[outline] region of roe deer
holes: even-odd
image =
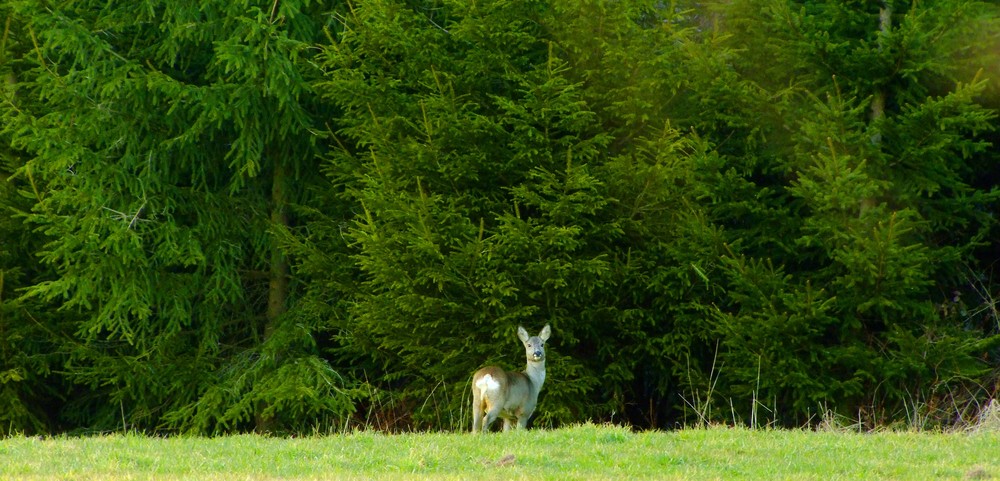
[[[475,373],[472,380],[473,403],[472,408],[473,422],[472,433],[488,432],[490,425],[499,417],[503,417],[503,431],[511,430],[516,420],[518,428],[525,428],[536,407],[538,396],[545,379],[545,358],[544,345],[551,333],[550,326],[546,325],[537,336],[531,337],[523,327],[518,327],[517,335],[525,347],[527,366],[524,372],[509,372],[495,366],[484,367]]]

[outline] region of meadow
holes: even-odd
[[[780,430],[728,428],[687,429],[669,432],[634,432],[614,426],[582,425],[554,430],[534,430],[477,436],[466,433],[420,433],[391,435],[362,431],[352,433],[293,438],[240,435],[211,438],[193,437],[153,437],[129,434],[76,437],[12,437],[0,441],[0,479],[7,480],[331,480],[566,480],[635,479],[685,480],[971,480],[1000,479],[1000,434],[993,432],[969,433],[888,432],[858,433],[839,431]]]

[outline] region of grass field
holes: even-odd
[[[50,438],[15,437],[0,441],[0,480],[321,480],[325,479],[424,480],[590,480],[613,479],[716,480],[973,480],[1000,479],[1000,433],[893,433],[859,434],[795,430],[693,429],[671,432],[634,433],[617,427],[586,425],[550,431],[538,430],[481,436],[448,433],[385,435],[370,432],[288,439],[247,435],[212,438],[159,438],[130,435]]]

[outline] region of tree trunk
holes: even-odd
[[[877,40],[877,46],[880,53],[884,48],[884,42],[892,27],[891,22],[892,10],[888,0],[882,0],[879,15],[879,36]],[[877,89],[873,96],[870,114],[870,120],[875,121],[881,119],[885,115],[886,89],[883,85]],[[881,137],[878,132],[873,137],[873,143],[881,143]]]
[[[272,333],[277,319],[286,312],[289,287],[289,264],[284,254],[277,243],[272,243],[271,250],[268,302],[266,315],[265,340]],[[272,187],[271,225],[285,227],[289,226],[289,220],[287,211],[288,199],[288,183],[286,167],[282,161],[276,161]]]
[[[268,298],[264,330],[264,343],[268,341],[276,329],[279,319],[287,310],[287,305],[289,294],[289,276],[290,270],[288,260],[275,240],[272,240],[269,279]],[[288,175],[286,166],[279,156],[275,156],[275,166],[272,180],[271,207],[270,219],[272,228],[289,226],[289,218],[287,210],[288,202]],[[257,409],[257,413],[255,417],[256,431],[264,433],[274,431],[276,424],[274,419],[263,415],[268,405],[263,402]]]
[[[880,2],[879,23],[879,36],[877,40],[877,44],[879,51],[883,51],[885,38],[890,32],[892,26],[891,21],[892,12],[890,0],[883,0]],[[873,94],[870,111],[869,123],[874,124],[884,118],[887,93],[885,86],[879,86]],[[876,200],[871,197],[865,197],[860,201],[859,216],[864,214],[868,210],[876,205]],[[881,146],[882,138],[881,133],[876,129],[870,138],[873,145],[877,147]]]

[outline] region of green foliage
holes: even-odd
[[[670,397],[676,361],[690,357],[689,342],[698,329],[672,327],[670,312],[693,319],[699,309],[683,303],[682,293],[703,292],[697,265],[708,266],[719,236],[696,207],[698,167],[712,162],[703,145],[661,121],[656,127],[617,108],[639,89],[627,86],[608,93],[572,78],[580,73],[562,55],[567,46],[545,36],[545,30],[560,28],[571,13],[563,5],[551,10],[542,4],[485,3],[474,7],[447,5],[434,9],[379,0],[354,7],[342,41],[326,50],[328,80],[317,87],[343,109],[341,134],[357,147],[335,152],[326,168],[360,209],[354,225],[343,232],[352,246],[360,281],[344,322],[343,356],[366,359],[364,377],[399,392],[400,404],[436,408],[436,412],[415,412],[418,424],[432,420],[456,427],[463,425],[469,375],[482,364],[499,363],[512,370],[524,363],[512,333],[517,323],[535,329],[548,321],[554,328],[539,424],[555,424],[582,418],[608,418],[640,399]],[[633,19],[616,15],[612,27],[627,30]],[[316,227],[342,221],[318,215]],[[592,107],[603,100],[609,105],[606,111]],[[621,122],[622,127],[609,132],[603,127]],[[681,267],[659,269],[673,260]],[[440,419],[441,405],[451,417]],[[623,59],[628,50],[614,52]]]
[[[169,426],[192,433],[223,433],[236,431],[252,425],[262,417],[271,420],[280,429],[299,430],[314,429],[320,424],[336,423],[351,414],[354,406],[348,402],[359,396],[350,387],[352,383],[344,378],[322,358],[313,354],[316,349],[313,331],[300,324],[292,326],[279,326],[258,348],[238,353],[210,378],[205,381],[206,389],[197,399],[164,415],[163,421]]]
[[[774,410],[772,421],[791,425],[813,422],[821,411],[874,423],[895,421],[918,405],[973,404],[994,391],[998,329],[989,268],[997,260],[996,82],[997,7],[978,1],[899,2],[747,0],[654,2],[392,0],[203,2],[193,6],[159,0],[64,3],[17,0],[0,5],[6,21],[0,43],[0,359],[0,419],[7,432],[122,428],[174,432],[295,431],[374,420],[383,428],[466,428],[470,375],[480,365],[524,366],[513,329],[552,325],[547,379],[535,423],[548,426],[595,418],[663,428],[692,421],[759,422],[760,405]]]
[[[60,402],[62,383],[52,373],[65,358],[58,345],[65,328],[64,317],[37,303],[18,299],[20,290],[34,281],[51,278],[51,271],[33,260],[33,254],[42,241],[22,226],[23,215],[31,206],[31,179],[17,178],[15,173],[25,162],[23,154],[9,147],[9,136],[0,134],[3,144],[0,148],[0,367],[0,428],[0,434],[23,433],[43,433],[56,429],[58,424],[46,407]],[[17,80],[25,65],[21,59],[30,47],[30,40],[22,26],[9,20],[3,26],[0,44],[0,103],[7,106],[32,103],[30,92],[19,87]],[[0,122],[6,126],[10,119],[5,108],[0,115]],[[10,9],[5,5],[0,7],[0,14],[9,19]]]
[[[939,96],[942,77],[950,72],[951,26],[962,23],[975,2],[928,6],[805,2],[798,8],[786,2],[734,2],[735,11],[750,15],[756,22],[734,23],[735,39],[760,39],[767,53],[790,62],[759,77],[785,98],[778,106],[784,128],[793,132],[792,138],[776,137],[775,151],[782,178],[772,178],[771,188],[782,195],[762,200],[782,202],[791,214],[783,229],[787,251],[763,251],[738,242],[724,264],[730,301],[720,306],[715,323],[721,339],[720,361],[725,365],[715,394],[753,398],[780,410],[779,422],[802,422],[831,405],[844,415],[876,423],[895,418],[915,402],[937,403],[937,397],[980,389],[978,382],[990,368],[982,360],[995,340],[995,330],[974,330],[941,315],[951,291],[961,289],[963,270],[997,222],[984,206],[997,204],[997,190],[982,188],[976,172],[992,154],[985,147],[996,114],[977,102],[986,85],[978,78],[958,83]],[[739,415],[751,418],[749,402]],[[788,91],[782,82],[802,87]]]
[[[363,211],[346,235],[357,253],[352,257],[363,279],[349,309],[350,321],[345,324],[347,349],[377,365],[365,375],[371,380],[397,385],[406,403],[420,402],[435,394],[444,396],[451,417],[445,425],[459,425],[467,378],[477,364],[504,352],[514,356],[509,368],[523,362],[512,346],[512,325],[521,322],[533,330],[538,307],[521,301],[525,287],[508,271],[497,230],[505,223],[500,214],[515,208],[509,190],[532,175],[530,169],[565,161],[567,155],[585,157],[601,140],[583,131],[590,115],[574,94],[575,87],[561,77],[557,58],[545,60],[541,68],[531,67],[533,59],[546,59],[548,46],[534,35],[537,5],[448,5],[431,13],[392,2],[370,2],[353,9],[352,22],[341,43],[327,50],[329,81],[320,86],[345,111],[343,134],[362,147],[357,154],[346,150],[334,156],[330,167]]]
[[[255,416],[258,424],[280,411],[295,419],[287,427],[300,428],[311,423],[305,413],[348,414],[351,405],[331,380],[337,374],[319,358],[308,333],[292,322],[282,322],[266,307],[275,295],[269,284],[283,281],[272,257],[271,224],[285,222],[281,213],[292,195],[274,186],[291,182],[278,173],[308,174],[317,151],[315,105],[307,80],[316,72],[307,59],[322,29],[321,7],[309,1],[246,5],[223,2],[186,6],[168,2],[85,2],[59,7],[23,0],[11,5],[14,22],[32,35],[33,51],[21,58],[28,66],[18,73],[18,88],[37,96],[37,103],[18,100],[7,105],[5,132],[27,160],[17,173],[31,182],[33,201],[26,220],[46,242],[36,254],[56,275],[32,281],[24,296],[72,314],[76,321],[63,348],[68,354],[64,375],[84,390],[62,414],[78,425],[105,428],[122,425],[142,429],[166,427],[195,431],[248,426]],[[229,394],[221,404],[206,402],[221,390]],[[279,341],[288,328],[302,341]],[[271,362],[247,363],[250,358],[266,358]]]

